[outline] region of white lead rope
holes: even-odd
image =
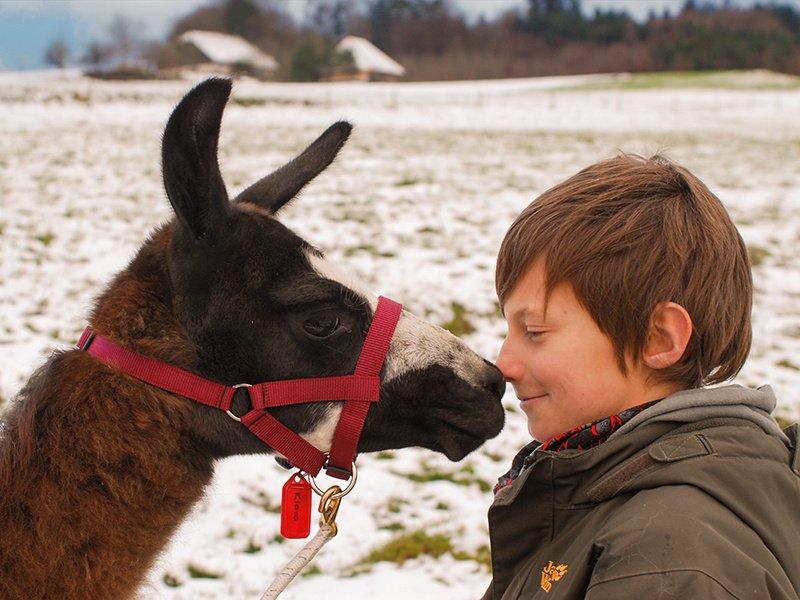
[[[276,577],[262,596],[260,600],[275,600],[304,568],[309,564],[327,542],[337,535],[338,529],[335,523],[342,497],[353,489],[357,476],[357,470],[354,462],[351,466],[351,480],[343,491],[338,485],[331,486],[324,493],[317,485],[313,476],[307,476],[312,487],[321,497],[318,510],[320,514],[320,528],[316,534],[301,550],[297,552]]]
[[[323,524],[317,533],[286,565],[262,596],[260,600],[275,600],[316,555],[328,541],[336,535],[336,531],[335,527],[327,524]]]

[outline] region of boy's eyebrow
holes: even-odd
[[[545,316],[543,312],[537,309],[533,309],[529,307],[521,307],[513,312],[510,319],[516,319],[520,317],[524,317],[529,316],[538,318],[544,320]]]

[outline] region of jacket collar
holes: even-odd
[[[581,504],[592,501],[587,493],[588,489],[602,480],[616,469],[631,461],[654,441],[674,429],[674,424],[662,423],[656,423],[641,427],[629,435],[614,437],[600,445],[586,450],[567,449],[559,452],[547,451],[538,452],[529,466],[521,472],[512,484],[498,491],[493,506],[507,506],[513,504],[531,478],[546,486],[552,490],[552,498],[555,503],[563,505]]]
[[[769,385],[754,390],[736,385],[722,387],[687,390],[671,395],[633,417],[600,445],[586,450],[539,451],[530,463],[511,484],[497,492],[493,506],[506,506],[513,503],[532,477],[550,489],[553,502],[563,506],[570,506],[599,502],[619,493],[646,472],[662,469],[681,460],[723,451],[735,456],[747,452],[744,442],[739,439],[715,444],[713,448],[696,435],[698,430],[728,424],[744,425],[746,430],[761,430],[776,440],[776,457],[781,446],[793,444],[769,415],[775,404],[775,398]]]
[[[574,507],[592,505],[633,489],[673,483],[682,479],[679,471],[673,470],[676,464],[686,459],[713,455],[718,458],[756,458],[763,460],[785,461],[786,447],[782,441],[773,436],[766,437],[758,426],[746,419],[734,417],[708,419],[678,426],[674,423],[658,421],[643,425],[623,436],[615,436],[598,446],[584,451],[566,450],[559,452],[542,451],[511,485],[498,491],[492,507],[512,506],[519,498],[534,501],[532,494],[539,495],[544,491],[553,506]],[[796,425],[787,430],[794,448],[790,458],[790,467],[800,476],[800,427]]]

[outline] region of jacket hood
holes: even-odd
[[[665,398],[634,417],[612,434],[610,438],[623,435],[646,423],[664,422],[681,423],[690,423],[713,418],[734,418],[746,420],[756,425],[769,435],[777,437],[786,445],[790,445],[789,439],[771,416],[777,402],[772,388],[766,385],[753,390],[736,384],[714,388],[702,388],[680,391]]]

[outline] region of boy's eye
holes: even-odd
[[[535,339],[541,337],[541,335],[545,333],[544,331],[534,330],[526,330],[526,337],[533,339]]]

